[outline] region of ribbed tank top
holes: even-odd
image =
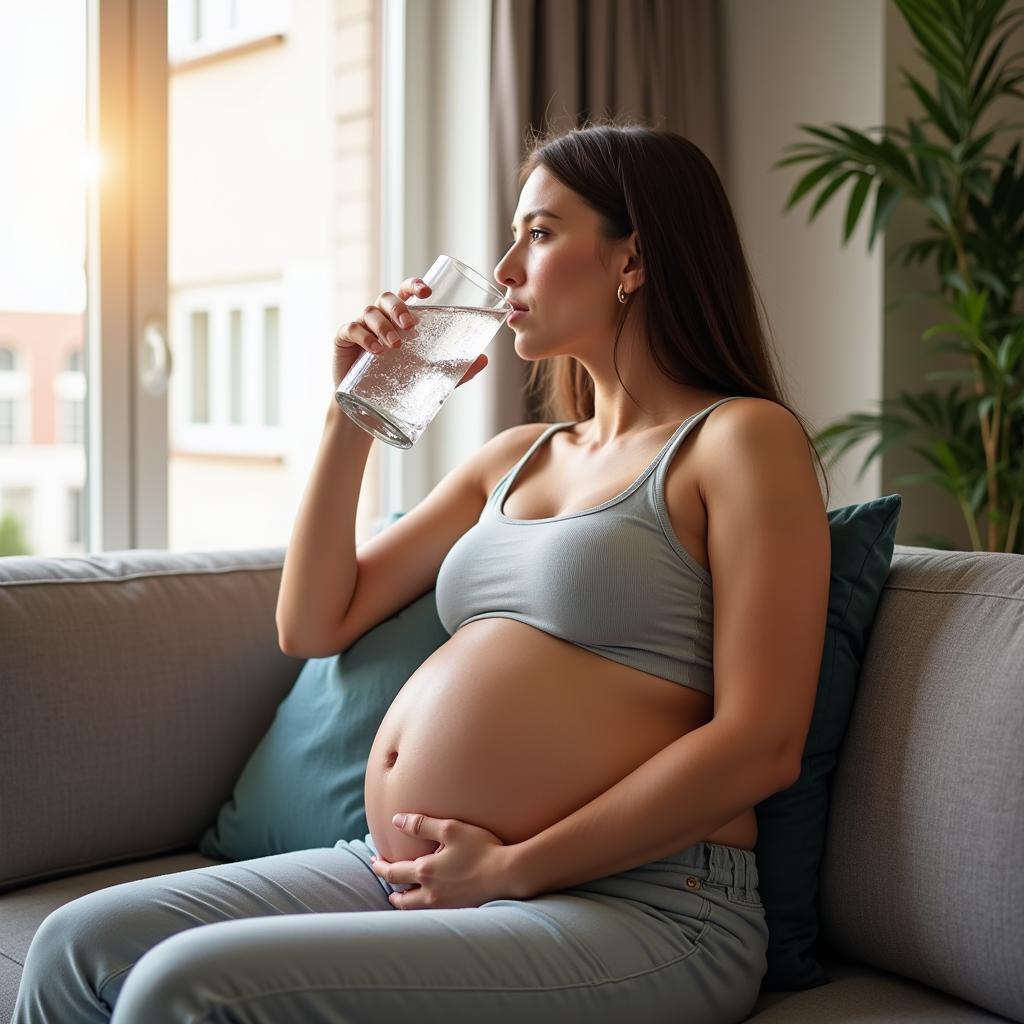
[[[451,547],[439,570],[434,594],[440,620],[449,634],[477,619],[497,617],[517,620],[611,660],[709,694],[713,693],[713,606],[710,574],[680,544],[671,526],[663,495],[669,462],[691,429],[713,409],[739,395],[721,399],[684,420],[637,480],[623,492],[596,507],[556,517],[522,520],[507,517],[502,510],[505,498],[531,456],[556,432],[574,425],[574,420],[553,424],[541,434],[492,490],[478,521]]]

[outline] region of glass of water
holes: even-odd
[[[454,390],[468,368],[482,352],[514,309],[501,292],[471,267],[447,255],[440,255],[422,279],[432,288],[425,301],[414,296],[404,301],[416,323],[409,329],[397,328],[402,346],[373,354],[366,351],[352,366],[339,385],[334,396],[346,413],[362,428],[385,443],[403,449],[411,448]]]

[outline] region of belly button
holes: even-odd
[[[398,757],[398,750],[392,750],[387,753],[385,757],[385,768],[389,769],[393,767],[397,761]]]

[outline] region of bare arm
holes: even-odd
[[[374,438],[354,423],[333,399],[324,421],[324,427],[314,466],[302,497],[284,561],[275,617],[281,650],[286,653],[316,647],[324,637],[336,631],[349,606],[356,584],[357,570],[355,528],[357,506],[365,468]]]
[[[355,534],[357,504],[373,437],[354,423],[343,411],[332,394],[315,463],[300,504],[285,557],[275,617],[281,651],[299,657],[321,656],[325,649],[337,650],[338,631],[353,601],[359,576]],[[335,390],[355,361],[379,343],[388,349],[401,343],[391,336],[402,316],[410,312],[405,301],[415,295],[424,299],[432,289],[418,278],[408,278],[396,292],[382,291],[374,304],[366,306],[361,317],[344,325],[334,339],[333,381]],[[459,385],[471,379],[488,363],[482,353],[466,371]],[[404,536],[412,528],[407,524],[400,534]],[[383,544],[391,547],[393,535]]]

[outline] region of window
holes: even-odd
[[[60,399],[57,406],[59,419],[57,436],[59,443],[68,444],[83,444],[85,440],[85,424],[84,420],[85,412],[84,401],[72,399]]]
[[[0,445],[29,444],[30,376],[27,369],[28,362],[23,353],[12,344],[0,345]],[[0,471],[0,485],[4,484],[4,474]]]
[[[68,505],[68,525],[67,529],[68,543],[74,545],[82,545],[84,532],[82,489],[78,488],[72,488],[67,491]]]
[[[291,20],[291,3],[287,0],[168,0],[168,38],[169,58],[172,65],[182,65],[232,53],[264,43],[282,40],[289,31]]]
[[[0,398],[0,444],[11,445],[16,444],[16,411],[15,400],[8,398]]]
[[[175,452],[225,456],[240,455],[280,460],[286,452],[280,414],[283,383],[279,369],[281,321],[280,286],[266,281],[187,290],[174,297],[171,307],[176,307],[177,336],[189,339],[186,351],[176,355],[178,380],[189,380],[189,395],[178,415],[172,407],[170,431]]]
[[[209,394],[209,315],[205,312],[193,312],[191,316],[191,348],[190,359],[192,371],[191,378],[191,422],[198,423],[210,423]]]
[[[278,410],[278,399],[280,384],[278,361],[278,309],[274,307],[264,309],[262,346],[263,354],[263,395],[264,423],[268,426],[277,426],[279,421]]]
[[[7,187],[0,190],[0,489],[22,487],[33,496],[38,554],[68,554],[73,499],[85,505],[84,551],[163,546],[175,551],[286,544],[316,448],[330,377],[329,342],[338,325],[381,289],[377,232],[380,129],[378,117],[379,0],[178,0],[64,4],[55,19],[51,4],[0,3],[0,49],[18,60],[0,60],[0,148]],[[364,537],[375,510],[378,456],[372,453],[356,528]],[[136,72],[168,63],[169,76]]]
[[[98,169],[88,135],[88,25],[92,9],[112,10],[113,5],[90,3],[0,3],[0,147],[3,185],[0,189],[0,553],[50,557],[80,553],[80,546],[68,544],[65,496],[70,488],[82,488],[86,481],[84,352],[87,308],[86,244],[90,186]],[[115,429],[125,430],[123,413]]]
[[[242,310],[233,308],[230,312],[230,362],[229,366],[230,406],[229,420],[231,424],[238,425],[242,423],[243,350],[242,327]]]
[[[55,441],[59,444],[83,445],[85,441],[85,395],[86,383],[81,367],[81,349],[75,346],[65,355],[64,368],[54,377],[54,395],[57,420],[55,426]]]

